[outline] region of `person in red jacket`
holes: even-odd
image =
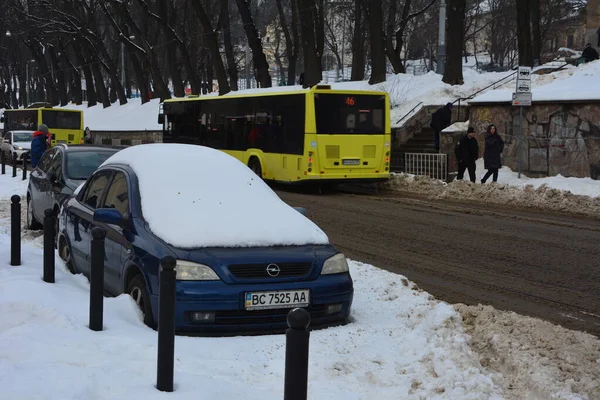
[[[33,139],[31,145],[30,155],[32,168],[35,168],[39,162],[40,159],[44,153],[50,146],[51,141],[50,139],[51,137],[48,128],[45,124],[40,124],[37,131],[35,131],[33,135]]]

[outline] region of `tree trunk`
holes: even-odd
[[[81,74],[79,70],[75,67],[71,61],[67,56],[64,48],[61,48],[61,54],[60,59],[64,60],[64,64],[69,66],[67,72],[70,74],[68,78],[70,86],[70,100],[76,104],[81,105],[83,101],[83,98],[81,82]]]
[[[533,59],[530,24],[530,4],[529,0],[515,0],[516,4],[517,20],[518,51],[519,57],[519,65],[524,66],[533,66]]]
[[[111,105],[107,90],[104,81],[100,68],[100,65],[97,63],[92,63],[91,68],[93,73],[95,85],[99,99],[102,103],[105,109]]]
[[[247,0],[236,0],[237,5],[239,10],[250,48],[251,48],[254,66],[260,87],[272,87],[272,81],[269,72],[269,66],[263,50],[261,40],[259,39],[257,30],[250,11],[249,5]]]
[[[531,22],[532,44],[532,55],[533,65],[541,65],[541,45],[542,41],[541,37],[540,20],[540,0],[531,0],[531,16],[530,14]]]
[[[296,81],[296,65],[298,46],[298,32],[296,22],[297,24],[297,6],[295,0],[291,0],[292,14],[291,28],[292,34],[290,34],[290,30],[286,22],[284,11],[282,4],[282,0],[276,0],[281,27],[283,32],[286,45],[286,55],[288,66],[287,85],[294,85]]]
[[[385,52],[393,68],[394,73],[404,73],[405,71],[400,57],[400,53],[395,51],[396,48],[402,48],[402,35],[396,35],[395,34],[397,3],[396,1],[391,1],[388,13],[388,20],[385,38]],[[407,3],[410,5],[411,0],[405,0],[405,8]],[[396,37],[396,46],[395,48],[393,42],[394,37]],[[400,43],[398,43],[398,36],[400,37]]]
[[[200,0],[192,0],[192,4],[199,18],[205,37],[206,42],[209,48],[214,68],[217,77],[219,89],[219,95],[223,95],[231,91],[228,81],[226,71],[219,50],[218,34],[213,29],[209,18]]]
[[[61,106],[66,106],[68,103],[66,71],[67,70],[61,66],[60,60],[57,56],[54,47],[50,47],[49,50],[51,61],[53,63],[57,77],[58,84],[57,89],[59,101]]]
[[[365,38],[363,26],[363,17],[362,0],[354,0],[354,29],[352,41],[352,52],[351,81],[360,81],[364,80],[365,68]]]
[[[370,85],[386,81],[386,59],[383,34],[382,28],[383,24],[382,4],[382,0],[369,0],[369,10],[368,14],[370,38],[371,58],[371,76],[369,82]]]
[[[177,47],[170,45],[166,45],[166,52],[169,74],[170,75],[173,87],[173,92],[175,97],[184,97],[185,93],[184,84],[180,74],[178,66]],[[159,22],[162,27],[166,37],[170,41],[178,42],[175,34],[170,30],[168,4],[166,0],[162,0],[157,2],[158,9],[160,14],[160,20]]]
[[[443,78],[443,82],[453,85],[461,85],[464,83],[462,71],[462,54],[464,38],[464,29],[466,6],[466,0],[449,0],[447,10],[447,22],[446,39],[447,49],[446,64]]]
[[[238,91],[238,73],[231,36],[230,18],[229,11],[229,0],[221,0],[221,13],[222,17],[223,39],[225,50],[227,65],[227,69],[229,76],[229,80],[232,91]]]
[[[98,101],[94,85],[93,75],[90,66],[83,54],[81,45],[77,41],[73,45],[74,49],[74,53],[76,57],[77,63],[83,70],[85,79],[86,87],[86,95],[88,104],[88,108],[96,105]]]
[[[307,88],[318,84],[322,79],[322,72],[319,60],[320,58],[317,53],[315,31],[314,6],[311,0],[298,0],[299,18],[302,22],[300,28],[301,33],[304,62],[305,67],[303,87]]]

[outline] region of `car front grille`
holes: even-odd
[[[229,265],[229,270],[236,278],[243,279],[269,279],[297,277],[307,276],[310,272],[313,264],[307,263],[262,263],[260,264],[243,264]],[[280,269],[278,273],[276,273],[276,268]],[[270,267],[271,274],[267,271]]]
[[[287,316],[291,308],[283,308],[279,309],[255,310],[250,311],[242,310],[218,311],[215,314],[215,323],[221,325],[251,324],[256,323],[264,324],[275,323],[283,323],[287,321]],[[320,305],[313,305],[305,308],[309,313],[312,320],[326,316],[327,305],[322,304]]]

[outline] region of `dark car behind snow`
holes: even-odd
[[[26,223],[28,229],[40,229],[43,225],[44,213],[46,209],[53,209],[56,216],[62,203],[108,158],[120,150],[119,148],[89,145],[73,145],[59,144],[45,151],[39,163],[31,172],[27,190],[27,219]]]

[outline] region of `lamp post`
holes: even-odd
[[[439,34],[437,58],[437,73],[444,75],[445,65],[446,48],[445,41],[446,19],[446,0],[440,0],[439,23]]]
[[[35,60],[28,60],[26,64],[26,84],[27,92],[26,103],[25,107],[27,107],[30,103],[30,85],[31,87],[29,80],[29,64],[35,62]]]

